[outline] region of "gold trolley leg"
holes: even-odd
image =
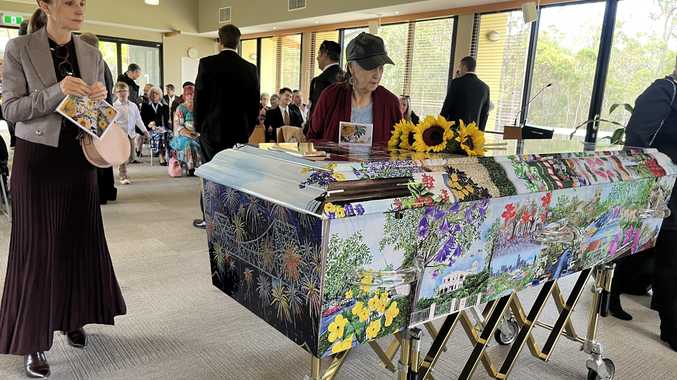
[[[460,312],[452,314],[445,318],[444,322],[433,342],[425,358],[419,367],[417,379],[421,380],[428,379],[431,374],[433,368],[437,362],[441,353],[446,345],[449,338],[456,324],[459,320]]]
[[[313,356],[311,358],[311,380],[333,380],[338,373],[341,367],[342,366],[351,350],[350,349],[334,355],[332,361],[326,371],[322,375],[321,368],[321,359]]]

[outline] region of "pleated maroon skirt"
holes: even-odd
[[[72,123],[62,126],[59,147],[55,148],[18,139],[16,144],[11,179],[13,218],[7,270],[0,311],[0,354],[23,354],[49,350],[52,344],[54,331],[71,331],[88,324],[114,324],[114,316],[126,314],[126,306],[114,273],[105,237],[98,197],[96,169],[86,161],[77,139],[78,129]]]

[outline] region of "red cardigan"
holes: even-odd
[[[338,142],[339,123],[343,121],[350,122],[352,109],[352,88],[344,84],[337,83],[328,87],[322,92],[317,104],[314,108],[312,116],[311,125],[306,137],[311,141],[329,141]],[[399,98],[380,85],[372,94],[373,110],[373,145],[386,145],[391,136],[393,126],[401,120],[402,116],[399,105]]]

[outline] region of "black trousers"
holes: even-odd
[[[199,142],[201,148],[203,161],[202,160],[202,164],[205,164],[211,161],[216,154],[221,150],[217,145],[200,137]],[[200,193],[200,207],[202,214],[202,220],[205,220],[204,205],[202,193]]]
[[[661,321],[661,332],[673,341],[677,340],[677,235],[677,231],[666,230],[662,230],[659,235],[656,247],[656,251],[654,267],[654,279],[653,283],[654,295],[659,310],[659,314]]]
[[[654,274],[655,248],[649,250],[621,258],[615,261],[616,267],[615,267],[611,290],[611,295],[617,297],[624,293],[628,294],[639,295],[645,294],[650,286],[652,286]]]

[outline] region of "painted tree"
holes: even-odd
[[[356,279],[356,271],[373,260],[373,256],[369,248],[365,242],[361,231],[358,231],[344,239],[336,234],[332,235],[330,239],[327,257],[327,265],[324,288],[325,300],[330,300],[340,296],[350,285],[351,280]]]

